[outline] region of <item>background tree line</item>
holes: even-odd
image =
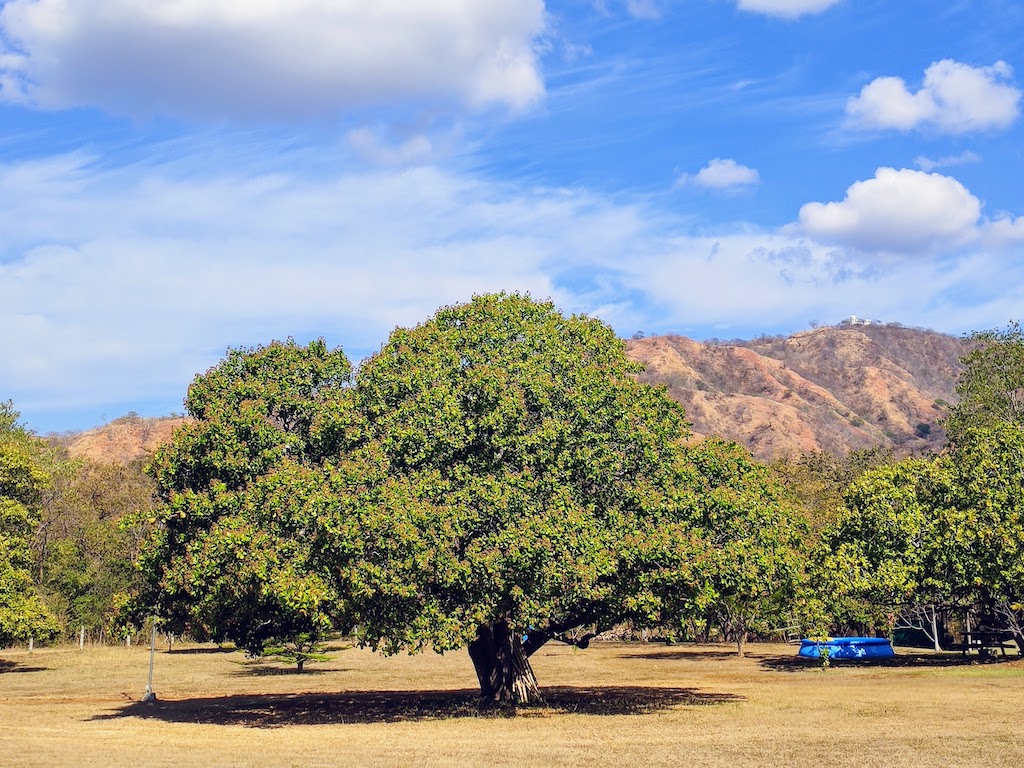
[[[655,627],[670,638],[732,640],[741,654],[748,637],[773,637],[783,626],[808,635],[832,632],[887,633],[906,623],[940,634],[936,620],[957,610],[1021,635],[1024,568],[1021,532],[1024,438],[1021,415],[1024,356],[1020,327],[977,334],[947,427],[950,445],[941,455],[898,460],[884,451],[861,451],[842,458],[814,453],[764,467],[739,446],[712,438],[693,443],[682,409],[662,391],[642,384],[610,328],[588,317],[562,315],[550,304],[501,294],[446,308],[414,329],[400,329],[356,372],[340,349],[284,342],[234,351],[190,386],[185,406],[192,418],[153,459],[147,470],[77,462],[20,427],[9,404],[0,427],[0,494],[6,569],[0,577],[0,641],[66,636],[82,625],[111,632],[115,622],[157,614],[169,631],[234,643],[254,654],[287,647],[300,666],[329,634],[340,631],[383,651],[469,648],[485,699],[530,701],[539,695],[528,657],[549,641],[585,644],[616,626]]]
[[[37,642],[77,637],[83,626],[92,639],[121,638],[127,629],[119,619],[119,612],[143,580],[136,566],[145,529],[137,524],[141,515],[154,507],[154,482],[144,473],[141,461],[128,465],[110,464],[71,458],[58,443],[35,436],[20,424],[12,403],[0,403],[0,620],[0,645],[33,638]]]

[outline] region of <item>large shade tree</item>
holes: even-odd
[[[1024,653],[1024,502],[1024,424],[1002,423],[993,426],[967,429],[939,462],[951,479],[951,492],[948,497],[934,499],[932,507],[937,525],[937,569],[956,592],[972,597],[988,610],[1013,634],[1020,651]]]
[[[340,588],[357,602],[363,641],[386,650],[434,648],[437,652],[468,646],[485,701],[531,702],[540,698],[528,657],[553,638],[585,645],[589,635],[626,619],[655,621],[663,592],[689,585],[687,570],[694,551],[690,497],[675,482],[684,472],[681,440],[689,434],[682,409],[662,392],[636,381],[637,369],[608,325],[584,316],[563,317],[552,305],[517,295],[491,295],[442,310],[415,329],[401,329],[358,371],[351,420],[342,422],[349,442],[346,461],[333,470],[330,481],[338,490],[330,513]]]
[[[351,410],[336,426],[346,456],[325,479],[334,505],[317,512],[331,523],[339,589],[356,603],[363,641],[387,651],[468,648],[485,701],[531,702],[540,696],[529,658],[552,639],[585,647],[593,635],[626,620],[641,625],[678,621],[678,611],[694,607],[700,586],[697,571],[712,564],[702,513],[747,510],[773,501],[762,474],[746,471],[752,463],[729,450],[708,449],[696,460],[683,410],[663,391],[638,382],[639,365],[629,360],[611,328],[590,317],[561,315],[552,304],[505,294],[478,297],[466,304],[445,308],[416,328],[396,330],[383,348],[359,369]]]
[[[936,556],[940,545],[936,523],[936,501],[948,495],[949,479],[944,467],[925,459],[909,459],[869,471],[855,481],[846,492],[844,506],[836,521],[825,531],[818,579],[835,623],[847,627],[858,627],[862,631],[891,631],[899,616],[922,606],[949,603],[952,587],[937,569]]]
[[[736,510],[771,501],[761,477],[733,457],[726,473],[713,461],[698,462],[685,443],[689,433],[683,410],[661,390],[642,384],[613,329],[589,317],[563,315],[551,304],[519,295],[478,296],[466,304],[444,308],[416,328],[396,330],[382,349],[363,364],[349,388],[346,365],[319,346],[315,354],[289,345],[233,352],[225,362],[194,382],[187,404],[195,419],[153,463],[165,501],[149,559],[156,609],[251,648],[283,635],[356,627],[360,643],[389,652],[468,648],[485,702],[529,703],[541,698],[529,657],[553,639],[585,647],[592,636],[624,620],[644,624],[677,620],[676,612],[693,604],[699,587],[696,571],[710,563],[699,510],[708,494]]]

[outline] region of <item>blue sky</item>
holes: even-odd
[[[1024,305],[1024,60],[1024,5],[1016,1],[831,0],[218,0],[6,0],[0,15],[0,399],[11,398],[27,424],[40,432],[90,427],[133,410],[151,416],[177,411],[192,376],[216,363],[227,347],[322,336],[358,361],[379,348],[393,328],[423,321],[439,307],[486,291],[519,290],[607,320],[624,337],[638,331],[726,338],[793,332],[853,314],[956,333],[1005,325]]]

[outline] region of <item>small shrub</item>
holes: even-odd
[[[279,643],[268,643],[257,656],[264,659],[274,659],[297,665],[297,672],[302,672],[305,664],[309,662],[323,662],[328,661],[332,658],[324,653],[326,649],[321,638],[305,633],[300,634]]]

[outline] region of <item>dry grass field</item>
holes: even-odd
[[[587,652],[561,646],[545,648],[533,660],[549,706],[511,716],[478,712],[472,667],[465,654],[384,657],[349,648],[300,675],[270,664],[247,665],[242,654],[190,646],[156,654],[156,704],[140,703],[148,671],[148,649],[114,647],[0,651],[0,765],[12,768],[26,766],[172,766],[179,768],[322,766],[573,766],[787,766],[877,766],[1017,768],[1024,759],[1020,721],[1024,682],[1024,660],[983,663],[958,657],[906,651],[883,665],[839,664],[827,670],[796,660],[793,646],[752,646],[747,659],[736,659],[726,647],[595,644]]]

